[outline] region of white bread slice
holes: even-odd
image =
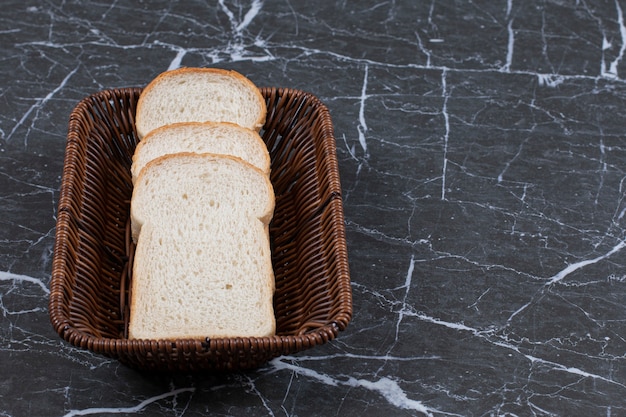
[[[224,122],[185,122],[163,126],[149,132],[138,144],[134,152],[131,170],[133,183],[135,183],[141,169],[150,161],[160,156],[183,152],[222,154],[236,156],[255,166],[268,175],[270,170],[270,156],[265,144],[257,132],[232,123]]]
[[[140,174],[132,195],[131,216],[138,233],[138,241],[134,258],[129,329],[129,338],[154,339],[239,337],[267,336],[276,332],[272,300],[275,285],[271,260],[268,227],[274,208],[274,194],[268,176],[253,166],[235,157],[206,154],[181,153],[160,157],[147,164]]]
[[[143,138],[148,132],[164,125],[180,122],[225,121],[235,123],[253,130],[259,131],[265,122],[267,107],[259,89],[247,78],[235,71],[212,68],[182,68],[162,73],[150,82],[141,93],[137,105],[135,123],[139,139]]]

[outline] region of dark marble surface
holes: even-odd
[[[160,1],[122,2],[5,0],[0,16],[0,416],[148,415],[153,416],[382,416],[626,416],[626,116],[626,2],[597,0],[489,1],[325,1],[314,3],[287,1]],[[291,357],[280,357],[257,371],[222,375],[148,375],[68,345],[51,329],[47,309],[56,210],[69,112],[82,97],[102,89],[144,85],[161,71],[180,66],[218,66],[242,72],[260,86],[284,86],[310,91],[328,105],[334,121],[344,198],[354,302],[354,321],[335,341]]]

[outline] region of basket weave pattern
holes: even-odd
[[[270,232],[276,287],[274,301],[277,329],[276,336],[255,338],[225,338],[205,340],[130,340],[126,337],[129,309],[129,292],[134,249],[129,232],[129,208],[132,191],[130,168],[137,138],[134,128],[135,107],[141,91],[140,87],[100,91],[82,100],[71,113],[59,201],[49,303],[49,312],[52,325],[62,338],[72,345],[114,358],[132,367],[149,370],[232,370],[258,367],[273,357],[295,353],[332,340],[348,325],[353,313],[341,194],[332,123],[327,109],[315,96],[293,89],[261,88],[268,107],[267,121],[261,133],[271,155],[271,178],[276,197],[276,206]]]

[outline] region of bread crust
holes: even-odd
[[[151,93],[160,87],[164,80],[187,76],[216,77],[226,77],[235,80],[248,88],[256,98],[258,109],[258,117],[252,126],[244,126],[252,129],[258,132],[263,126],[266,120],[267,110],[265,100],[257,86],[249,79],[236,71],[217,68],[191,67],[182,67],[177,69],[166,71],[161,73],[150,82],[143,90],[138,100],[136,111],[136,129],[139,139],[143,138],[148,132],[145,126],[144,115],[144,110],[145,102]],[[206,121],[204,120],[195,120],[198,121]]]
[[[264,176],[266,184],[272,192],[273,197],[273,186],[268,175],[267,175],[257,167],[249,163],[238,157],[230,155],[222,155],[207,153],[200,154],[191,152],[180,152],[182,153],[170,154],[161,156],[147,163],[140,172],[137,178],[136,184],[140,183],[144,175],[153,167],[157,167],[163,163],[173,158],[183,157],[196,158],[202,158],[206,161],[217,159],[231,160],[244,165]],[[135,204],[135,190],[133,190],[130,207],[131,227],[131,234],[134,242],[137,242],[140,228],[145,221],[136,215],[137,209],[137,204]],[[272,219],[275,207],[275,198],[272,198],[263,209],[262,214],[259,218],[262,222],[268,225]]]
[[[233,135],[228,139],[237,140],[243,136],[255,148],[250,150],[262,160],[256,166],[267,175],[269,175],[271,162],[269,154],[266,144],[256,131],[241,126],[230,122],[181,122],[162,126],[151,131],[138,143],[133,155],[131,170],[133,183],[135,183],[142,167],[137,166],[139,156],[144,148],[149,146],[154,138],[163,139],[163,136],[170,133],[177,135],[184,131],[187,135],[194,131],[198,135],[194,137],[189,136],[191,140],[198,137],[209,140],[206,135],[210,135],[213,130],[221,130]],[[173,150],[167,154],[185,152],[196,152],[188,150]],[[198,153],[211,153],[218,154],[217,150],[205,151]],[[221,155],[226,153],[219,152]]]
[[[137,202],[137,196],[134,191],[131,203],[131,218],[139,236],[133,267],[133,277],[131,288],[129,338],[164,339],[168,340],[184,338],[199,339],[222,337],[259,337],[272,335],[275,331],[275,322],[271,298],[268,303],[264,303],[258,314],[267,318],[271,317],[262,333],[254,334],[239,334],[234,331],[223,330],[218,332],[209,329],[205,332],[187,331],[182,326],[176,330],[172,330],[153,336],[146,336],[142,329],[137,329],[137,317],[141,310],[140,304],[145,302],[142,298],[148,296],[146,283],[151,274],[149,262],[143,257],[148,257],[149,251],[149,245],[154,244],[152,235],[157,227],[153,222],[145,218],[144,207]],[[273,295],[275,288],[273,271],[269,249],[269,224],[273,214],[275,202],[272,185],[268,177],[261,170],[237,157],[225,155],[185,153],[178,153],[160,157],[148,163],[140,173],[137,182],[140,193],[144,178],[151,175],[154,170],[162,170],[164,164],[173,163],[181,161],[189,161],[206,166],[212,163],[227,163],[240,164],[242,169],[255,171],[264,182],[271,197],[258,209],[259,219],[262,223],[264,236],[267,247],[268,256],[264,257],[264,263],[259,266],[258,277],[265,277],[266,281],[257,284],[265,288],[263,292],[268,291]],[[170,250],[166,249],[168,256],[175,256]],[[258,278],[250,276],[251,280]]]

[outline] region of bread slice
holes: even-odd
[[[257,132],[232,123],[224,122],[207,122],[203,123],[195,122],[186,122],[163,126],[148,133],[138,144],[134,152],[131,170],[133,183],[135,182],[142,168],[150,161],[160,156],[183,152],[222,154],[236,156],[255,166],[268,175],[270,170],[270,156],[265,144]]]
[[[249,79],[234,71],[212,68],[181,68],[162,73],[149,83],[140,95],[137,105],[135,122],[137,134],[140,139],[156,128],[172,123],[194,121],[198,122],[213,121],[225,121],[235,123],[259,132],[265,121],[267,111],[265,101],[259,90]]]
[[[132,196],[131,215],[138,237],[133,267],[129,337],[145,339],[205,338],[269,336],[275,332],[275,321],[272,302],[274,285],[268,229],[274,207],[273,189],[267,175],[240,159],[229,156],[205,154],[180,153],[160,157],[147,164],[138,177]]]

